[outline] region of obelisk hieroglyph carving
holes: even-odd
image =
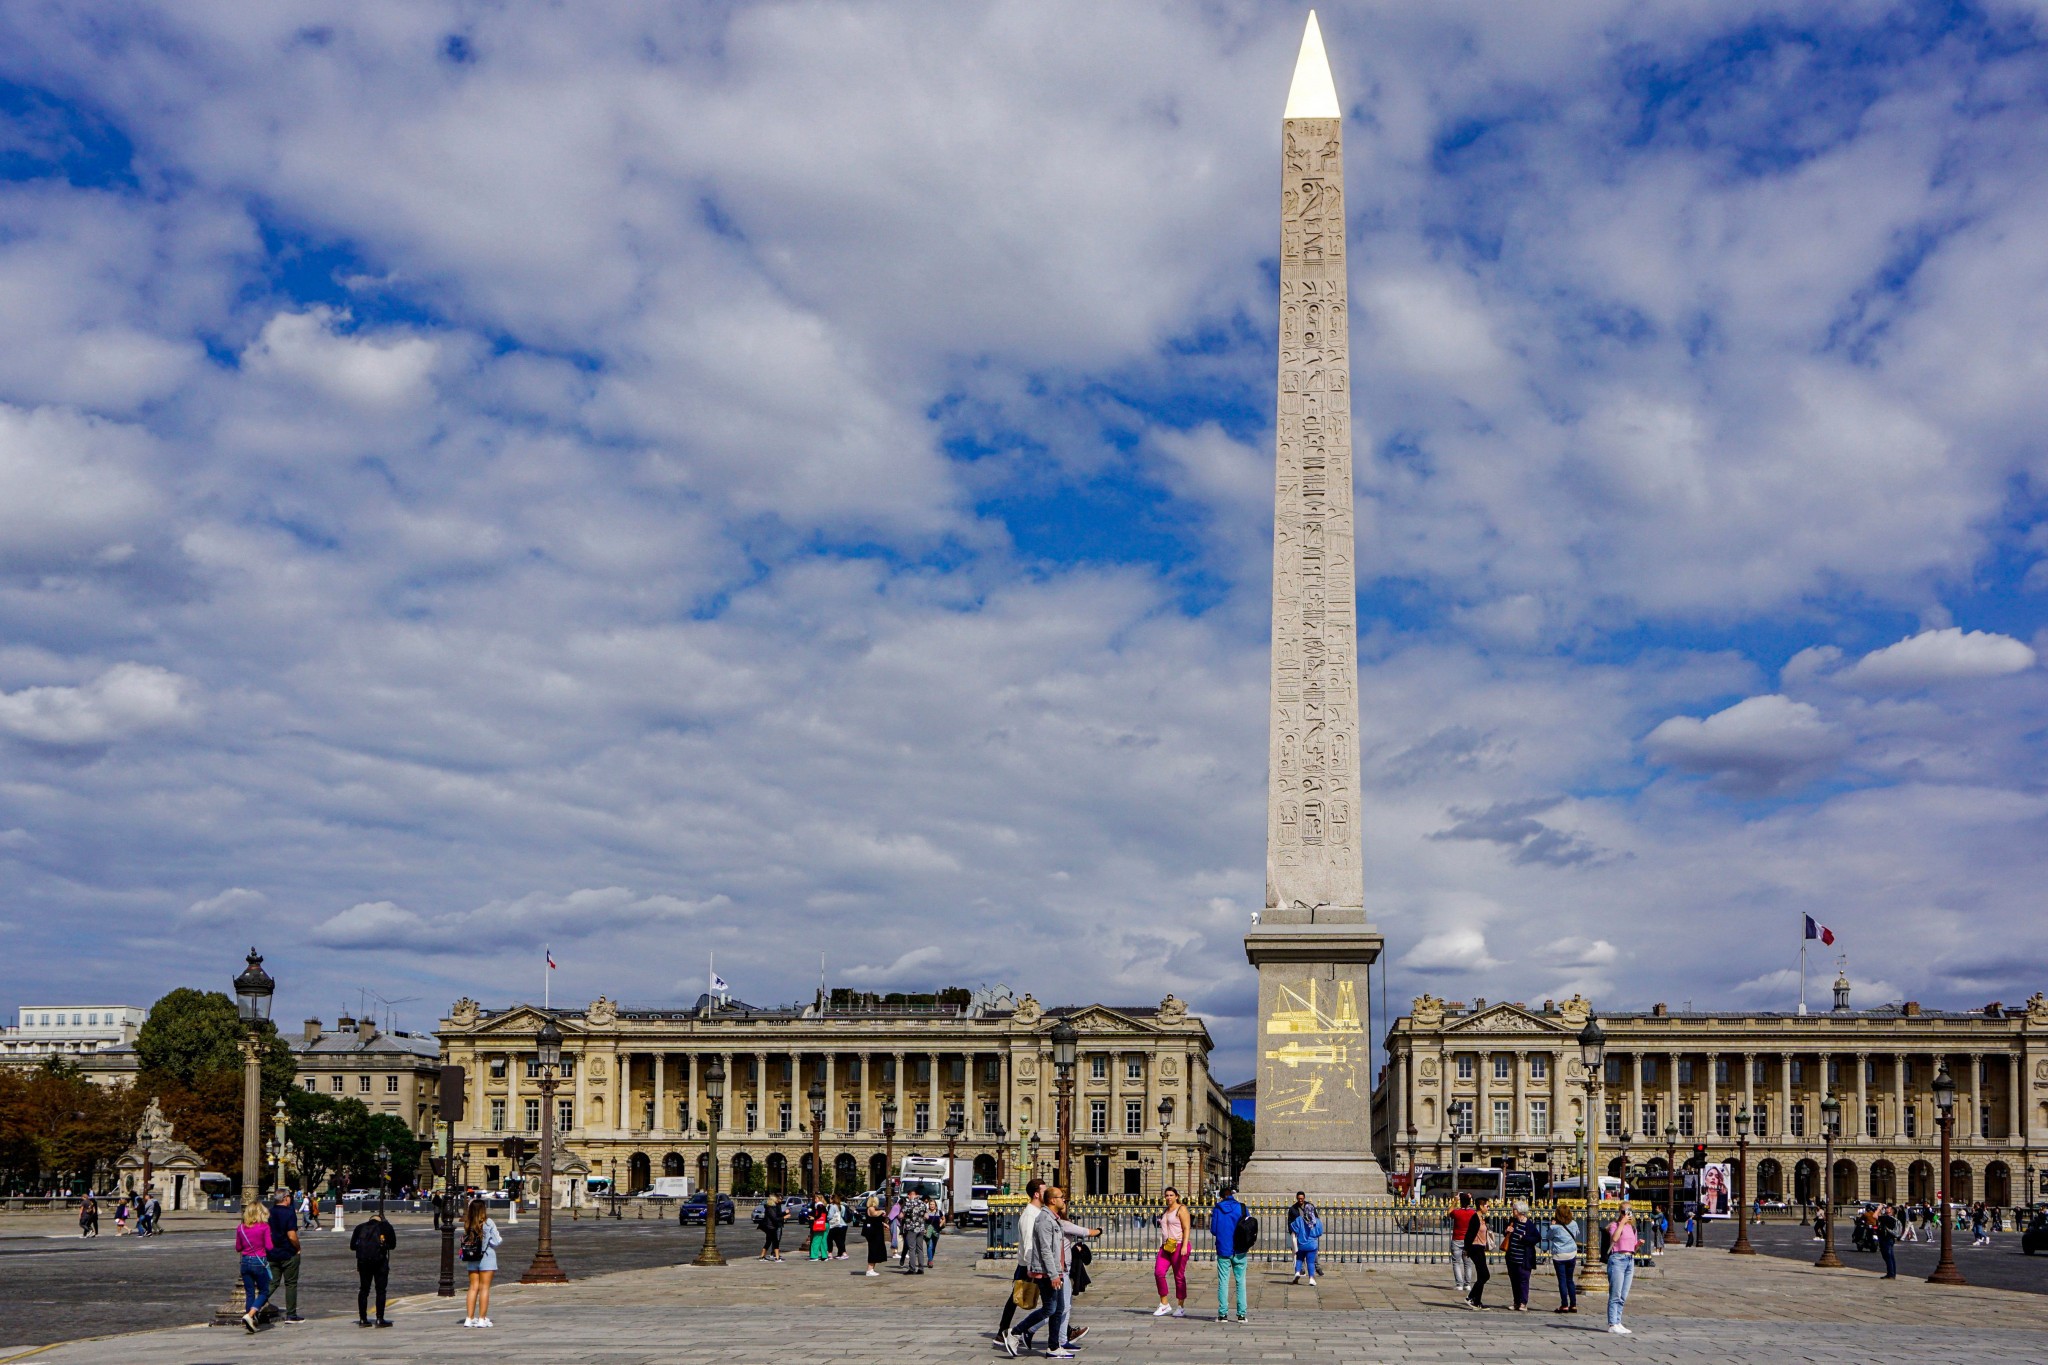
[[[1382,946],[1364,914],[1346,244],[1340,106],[1314,12],[1310,13],[1283,121],[1267,884],[1260,921],[1246,937],[1247,956],[1259,971],[1257,1147],[1242,1181],[1247,1193],[1358,1196],[1385,1192],[1384,1175],[1371,1153],[1366,971]]]

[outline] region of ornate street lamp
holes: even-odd
[[[1668,1122],[1665,1131],[1667,1142],[1667,1167],[1665,1215],[1667,1221],[1676,1220],[1675,1189],[1676,1185],[1675,1172],[1676,1163],[1675,1158],[1678,1130],[1675,1122]]]
[[[1952,1177],[1951,1158],[1952,1125],[1956,1085],[1950,1077],[1944,1061],[1932,1085],[1940,1137],[1940,1253],[1936,1268],[1928,1278],[1929,1283],[1948,1285],[1962,1285],[1966,1283],[1953,1260],[1951,1190]]]
[[[1173,1165],[1170,1160],[1170,1142],[1171,1122],[1175,1104],[1173,1097],[1165,1096],[1158,1101],[1157,1110],[1160,1121],[1160,1176],[1161,1180],[1160,1193],[1162,1200],[1165,1188],[1174,1183]]]
[[[263,1028],[270,1016],[276,981],[262,968],[263,957],[252,946],[243,971],[234,978],[238,1017],[244,1031],[240,1041],[244,1062],[244,1076],[241,1190],[244,1206],[261,1202],[261,1067]],[[243,1294],[239,1280],[230,1290],[228,1301],[214,1311],[214,1325],[240,1324]],[[146,1150],[144,1174],[144,1199],[148,1197],[152,1175]]]
[[[821,1139],[825,1118],[825,1091],[821,1080],[814,1078],[807,1092],[811,1113],[812,1145],[811,1177],[809,1194],[813,1205],[818,1201],[823,1186],[821,1170]]]
[[[380,1217],[384,1216],[386,1196],[390,1175],[391,1151],[388,1145],[380,1144],[376,1152],[380,1179],[378,1195],[378,1213]]]
[[[1619,1136],[1620,1174],[1620,1198],[1625,1205],[1632,1196],[1632,1184],[1628,1156],[1628,1149],[1634,1135],[1631,1130],[1624,1129]]]
[[[1406,1129],[1408,1156],[1407,1167],[1409,1179],[1408,1193],[1411,1198],[1419,1197],[1416,1183],[1417,1147],[1419,1131],[1416,1125],[1411,1122]]]
[[[1008,1193],[1005,1181],[1005,1141],[1007,1134],[1007,1126],[998,1119],[993,1122],[989,1134],[995,1139],[996,1171],[995,1183],[999,1192]]]
[[[1825,1154],[1822,1186],[1825,1196],[1822,1206],[1826,1213],[1823,1229],[1824,1248],[1815,1265],[1822,1268],[1841,1268],[1843,1264],[1835,1254],[1834,1143],[1838,1134],[1841,1105],[1831,1092],[1820,1102]]]
[[[893,1155],[893,1139],[895,1134],[898,1109],[893,1098],[885,1098],[881,1107],[882,1129],[885,1140],[885,1190],[893,1190],[897,1180]]]
[[[722,1059],[714,1054],[710,1060],[704,1076],[706,1095],[710,1110],[708,1133],[708,1182],[704,1244],[692,1264],[703,1268],[727,1265],[717,1246],[717,1229],[719,1214],[720,1167],[718,1149],[718,1136],[721,1127],[726,1078]]]
[[[1061,1188],[1071,1190],[1070,1173],[1073,1115],[1072,1097],[1078,1046],[1078,1032],[1068,1020],[1061,1018],[1050,1031],[1059,1109],[1057,1182]]]
[[[1749,1175],[1747,1156],[1747,1141],[1753,1117],[1746,1104],[1736,1115],[1735,1122],[1738,1137],[1737,1180],[1736,1198],[1738,1226],[1738,1237],[1730,1249],[1731,1254],[1752,1255],[1756,1253],[1747,1236]]]
[[[1584,1071],[1584,1085],[1587,1097],[1583,1126],[1585,1134],[1585,1169],[1581,1176],[1586,1213],[1585,1235],[1589,1245],[1597,1245],[1601,1199],[1597,1162],[1599,1117],[1604,1087],[1606,1036],[1596,1016],[1590,1013],[1577,1039]],[[1605,1268],[1596,1256],[1588,1259],[1584,1278],[1589,1285],[1597,1281],[1604,1282]]]
[[[540,1070],[539,1087],[542,1094],[541,1161],[538,1245],[533,1261],[521,1279],[521,1283],[566,1283],[569,1279],[557,1263],[552,1250],[551,1229],[552,1218],[555,1134],[558,1124],[554,1100],[558,1079],[563,1035],[552,1016],[545,1018],[536,1036],[536,1057]]]

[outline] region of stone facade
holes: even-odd
[[[628,1193],[660,1176],[693,1175],[703,1184],[710,1154],[704,1077],[711,1057],[720,1058],[727,1078],[719,1147],[721,1188],[806,1189],[811,1151],[809,1089],[815,1080],[826,1093],[821,1165],[832,1182],[870,1187],[880,1179],[891,1144],[881,1131],[884,1098],[898,1105],[893,1155],[944,1155],[949,1120],[964,1126],[954,1154],[975,1160],[978,1177],[1021,1187],[1021,1170],[1051,1176],[1058,1145],[1049,1031],[1063,1017],[1081,1034],[1073,1129],[1075,1185],[1108,1193],[1156,1194],[1163,1183],[1204,1186],[1227,1169],[1228,1107],[1207,1066],[1213,1044],[1205,1025],[1172,996],[1152,1007],[1042,1007],[1033,998],[964,1007],[895,1005],[841,994],[836,1005],[770,1010],[703,1000],[688,1010],[625,1009],[602,997],[585,1009],[553,1011],[566,1038],[556,1117],[563,1152]],[[489,1011],[466,999],[456,1003],[439,1030],[444,1057],[468,1072],[468,1113],[453,1134],[469,1182],[494,1187],[537,1150],[542,1098],[533,1044],[544,1013],[527,1005]],[[1174,1101],[1163,1136],[1158,1105]]]
[[[1733,1115],[1751,1109],[1752,1194],[1795,1202],[1822,1196],[1821,1100],[1831,1092],[1842,1105],[1834,1184],[1838,1199],[1927,1199],[1938,1187],[1939,1140],[1930,1086],[1943,1062],[1956,1086],[1953,1198],[2020,1203],[2030,1183],[2039,1190],[2039,1149],[2048,1138],[2048,1004],[2038,993],[2024,1006],[1941,1012],[1909,1003],[1856,1010],[1846,979],[1836,982],[1835,1007],[1813,1013],[1651,1010],[1599,1014],[1607,1039],[1607,1077],[1597,1114],[1603,1168],[1619,1171],[1619,1135],[1631,1134],[1630,1164],[1663,1171],[1671,1126],[1681,1159],[1703,1142],[1717,1161],[1734,1154]],[[1374,1145],[1382,1160],[1405,1170],[1450,1164],[1454,1128],[1461,1161],[1564,1170],[1586,1111],[1586,1088],[1576,1038],[1591,1006],[1583,997],[1540,1005],[1447,1003],[1425,994],[1388,1031],[1386,1068],[1374,1098]]]
[[[1382,947],[1363,910],[1352,460],[1341,116],[1315,17],[1310,15],[1283,124],[1267,883],[1264,907],[1246,941],[1247,958],[1259,970],[1258,1146],[1241,1179],[1247,1193],[1281,1196],[1300,1189],[1324,1198],[1384,1193],[1384,1174],[1358,1139],[1368,1129],[1368,1040],[1362,1014],[1367,969]]]
[[[380,1030],[373,1020],[343,1016],[331,1032],[317,1019],[307,1019],[299,1036],[286,1035],[298,1066],[294,1082],[305,1090],[358,1100],[374,1113],[390,1114],[403,1119],[422,1140],[434,1138],[438,1109],[440,1050],[437,1038],[398,1030]]]

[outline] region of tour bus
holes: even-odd
[[[1411,1198],[1420,1201],[1453,1201],[1460,1195],[1470,1195],[1475,1203],[1482,1199],[1535,1202],[1538,1197],[1535,1172],[1499,1168],[1462,1165],[1454,1169],[1432,1169],[1422,1171],[1411,1192]]]
[[[1576,1203],[1583,1201],[1584,1181],[1576,1175],[1554,1181],[1551,1188],[1551,1198],[1557,1201]],[[1604,1202],[1621,1199],[1623,1190],[1623,1182],[1619,1177],[1602,1175],[1598,1181],[1600,1199]],[[1640,1197],[1642,1187],[1638,1186],[1635,1194]]]

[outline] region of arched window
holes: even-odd
[[[1795,1165],[1793,1175],[1794,1185],[1792,1201],[1803,1206],[1818,1202],[1820,1196],[1818,1164],[1810,1159],[1801,1159]]]
[[[1932,1165],[1924,1160],[1915,1160],[1908,1168],[1908,1197],[1910,1201],[1923,1204],[1931,1203],[1934,1197],[1934,1174]]]
[[[1834,1167],[1833,1190],[1833,1202],[1837,1205],[1853,1204],[1859,1200],[1859,1172],[1854,1162],[1845,1158],[1837,1160]]]
[[[1973,1173],[1968,1163],[1961,1160],[1956,1160],[1951,1163],[1950,1183],[1947,1197],[1951,1203],[1969,1204],[1973,1199]]]
[[[685,1160],[681,1153],[669,1152],[663,1158],[663,1172],[665,1176],[676,1177],[683,1176],[685,1169]]]
[[[628,1159],[627,1192],[638,1192],[651,1187],[651,1161],[646,1153],[635,1152]]]
[[[870,1189],[882,1188],[887,1178],[887,1164],[885,1156],[882,1152],[876,1152],[871,1155],[868,1165],[868,1176]]]
[[[993,1184],[996,1178],[997,1160],[993,1154],[983,1153],[974,1157],[973,1178],[976,1183]]]
[[[1881,1159],[1873,1163],[1870,1173],[1870,1199],[1882,1203],[1894,1203],[1898,1202],[1896,1168],[1890,1160]]]
[[[758,1192],[756,1168],[752,1156],[745,1152],[734,1153],[730,1163],[731,1181],[729,1192],[735,1195],[749,1194]]]
[[[1757,1186],[1756,1197],[1766,1200],[1778,1201],[1783,1199],[1783,1170],[1780,1162],[1774,1158],[1763,1158],[1757,1162]]]
[[[848,1197],[861,1192],[859,1163],[851,1153],[841,1153],[835,1158],[833,1166],[833,1191],[843,1197]]]
[[[765,1170],[764,1188],[769,1192],[779,1194],[789,1193],[787,1161],[783,1153],[775,1152],[767,1156],[765,1163]]]

